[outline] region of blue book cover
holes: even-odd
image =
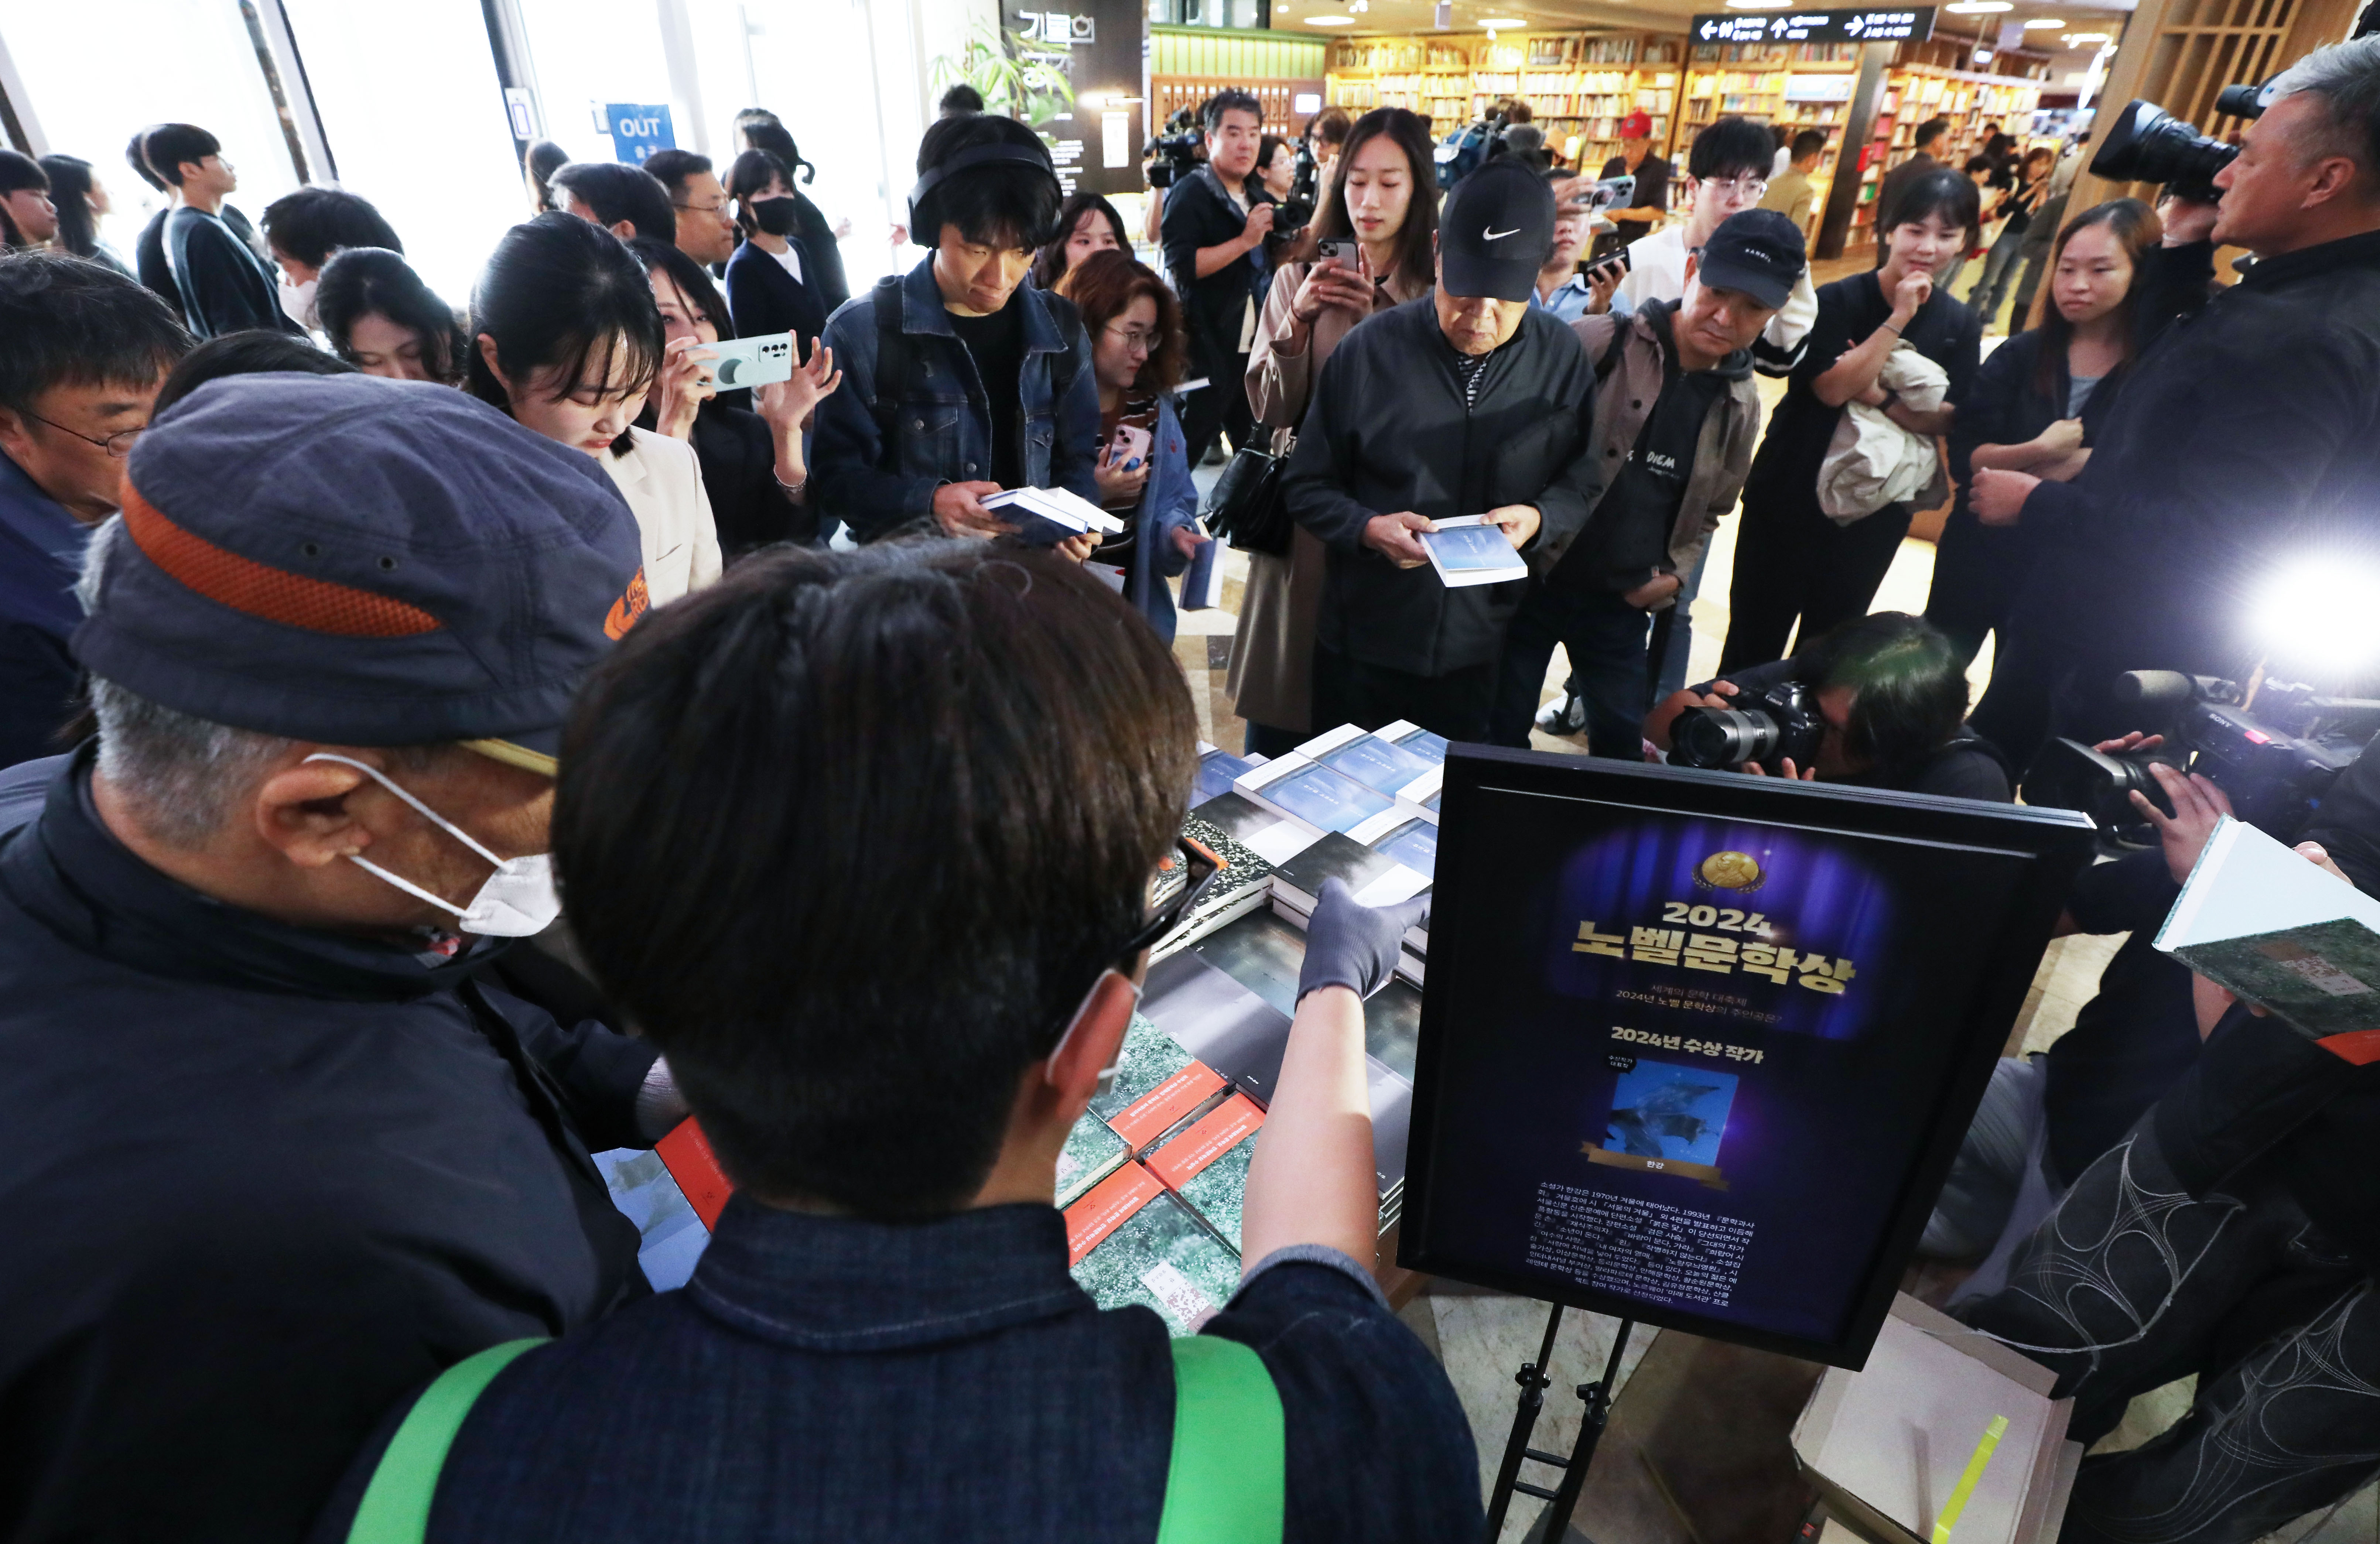
[[[1432,822],[1417,819],[1408,821],[1372,845],[1374,850],[1434,881],[1435,858],[1439,827]]]
[[[1319,756],[1317,760],[1377,792],[1392,795],[1428,772],[1433,763],[1376,736],[1366,733]]]
[[[1267,784],[1262,791],[1264,798],[1325,832],[1343,832],[1392,807],[1392,796],[1376,791],[1318,762]]]
[[[1193,808],[1232,792],[1234,780],[1259,763],[1217,748],[1200,758],[1192,801]]]
[[[1402,750],[1434,765],[1443,765],[1449,747],[1449,740],[1429,731],[1417,729],[1390,742]]]

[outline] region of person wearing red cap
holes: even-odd
[[[1623,245],[1656,229],[1667,213],[1669,183],[1675,172],[1670,163],[1651,152],[1652,120],[1647,113],[1636,110],[1621,121],[1621,153],[1608,160],[1600,174],[1607,178],[1632,175],[1636,180],[1633,197],[1627,207],[1606,210],[1606,216],[1620,226],[1618,237],[1609,239],[1610,245]]]

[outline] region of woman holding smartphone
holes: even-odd
[[[1252,346],[1245,385],[1257,423],[1272,431],[1275,453],[1285,453],[1324,363],[1347,332],[1375,311],[1424,297],[1433,286],[1437,208],[1435,173],[1427,121],[1402,108],[1379,108],[1356,119],[1335,163],[1318,210],[1292,259],[1278,268]],[[1249,571],[1231,660],[1228,689],[1247,726],[1246,750],[1278,756],[1330,725],[1312,723],[1312,658],[1326,561],[1322,543],[1301,528],[1283,554],[1248,552]]]
[[[1126,518],[1126,529],[1105,539],[1086,561],[1086,567],[1120,590],[1169,643],[1176,634],[1174,603],[1165,580],[1180,574],[1208,538],[1195,527],[1197,500],[1171,387],[1179,380],[1184,351],[1178,299],[1159,275],[1125,252],[1102,249],[1075,263],[1060,281],[1055,292],[1075,303],[1090,342],[1102,419],[1101,451],[1095,473],[1103,507]]]

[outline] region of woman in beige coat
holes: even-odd
[[[1300,257],[1278,268],[1250,352],[1246,388],[1257,422],[1273,431],[1274,451],[1285,452],[1325,361],[1348,331],[1377,310],[1423,297],[1432,288],[1438,200],[1427,122],[1403,108],[1381,108],[1364,115],[1350,130],[1321,205],[1297,248]],[[1252,553],[1227,679],[1236,711],[1247,723],[1246,750],[1275,757],[1330,725],[1311,723],[1311,664],[1326,555],[1319,541],[1298,529],[1286,556]],[[1353,239],[1360,255],[1354,264],[1313,261],[1318,239]]]

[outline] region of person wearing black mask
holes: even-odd
[[[788,331],[795,335],[798,357],[806,358],[832,311],[816,282],[819,275],[808,249],[798,235],[801,215],[786,164],[766,151],[746,151],[732,164],[725,190],[736,206],[736,222],[745,238],[726,265],[726,299],[737,336],[751,337]]]
[[[818,205],[800,190],[799,182],[814,181],[817,168],[802,157],[795,139],[776,115],[762,109],[749,109],[738,114],[735,125],[747,149],[764,151],[775,156],[786,169],[790,195],[794,200],[801,221],[795,233],[815,265],[815,283],[829,315],[852,297],[838,242],[850,234],[850,221],[830,222]]]

